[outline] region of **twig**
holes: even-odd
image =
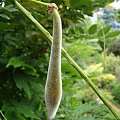
[[[7,119],[4,115],[0,109],[0,113],[5,120],[7,120]]]

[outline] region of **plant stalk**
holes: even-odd
[[[39,4],[46,6],[48,6],[48,3],[43,2],[34,0],[30,0],[28,1],[33,2]]]
[[[7,120],[7,119],[4,115],[0,109],[0,113],[5,120]]]
[[[102,101],[104,104],[112,113],[116,118],[118,120],[120,120],[120,117],[117,112],[116,112],[108,101],[108,100],[105,99],[98,89],[98,88],[88,77],[84,72],[77,64],[69,55],[64,49],[63,47],[62,50],[62,54],[68,61],[76,70],[86,82],[86,83],[90,84],[89,85],[94,91]],[[20,4],[15,0],[15,3],[16,5],[20,10],[21,11],[23,12],[26,17],[27,15],[27,19],[28,17],[31,22],[32,20],[32,24],[33,22],[34,24],[46,37],[49,43],[53,42],[52,41],[52,37],[48,31],[43,27],[42,27],[38,21],[32,16],[30,12],[28,12],[25,8],[20,5],[22,4]],[[43,3],[42,5],[44,5]]]
[[[106,59],[106,50],[105,52],[106,46],[106,40],[105,35],[102,24],[100,22],[100,24],[102,31],[103,36],[102,37],[104,41],[103,50],[103,54],[102,52],[103,56],[103,64],[105,67]]]

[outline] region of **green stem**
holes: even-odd
[[[0,109],[0,113],[5,120],[7,120],[7,119],[4,115]]]
[[[120,120],[120,117],[117,113],[112,107],[110,103],[105,99],[99,91],[97,86],[91,81],[83,71],[77,64],[69,55],[64,49],[63,47],[62,50],[62,54],[68,61],[78,72],[81,76],[90,86],[95,92],[98,96],[103,102],[106,106],[112,113],[116,118],[118,120]],[[43,28],[40,24],[30,13],[31,12],[29,12],[23,7],[15,0],[15,3],[18,8],[28,17],[30,21],[32,21],[35,25],[47,38],[50,44],[51,41],[52,43],[52,37],[48,31]]]
[[[50,39],[48,41],[49,43],[52,42],[52,37],[48,31],[43,27],[42,28],[42,24],[41,26],[40,23],[32,16],[30,12],[29,12],[15,0],[15,3],[18,8],[30,19],[41,32],[44,33],[45,37]]]
[[[48,6],[49,3],[45,3],[40,1],[33,0],[29,0],[30,2],[34,2],[38,4],[45,5],[43,6]]]
[[[100,24],[102,31],[104,43],[103,48],[103,65],[105,65],[106,59],[106,51],[105,53],[106,45],[106,40],[105,35],[102,24],[100,22]]]
[[[108,106],[108,108],[118,120],[120,120],[120,118],[116,111],[112,108],[111,104],[105,99],[99,91],[97,86],[89,79],[91,78],[88,78],[87,74],[86,76],[84,72],[77,64],[69,55],[64,49],[62,49],[62,53],[64,56],[68,61],[78,72],[81,76],[89,85],[94,91],[103,102],[106,106],[107,108]]]

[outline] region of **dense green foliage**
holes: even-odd
[[[5,8],[0,7],[0,44],[1,42],[0,52],[0,109],[7,119],[8,120],[47,120],[47,115],[46,110],[44,102],[44,87],[46,80],[47,71],[49,59],[50,49],[49,45],[46,41],[46,37],[15,7],[10,1],[5,1]],[[46,0],[46,2],[54,2],[59,5],[60,9],[60,13],[62,18],[63,24],[63,46],[77,63],[83,68],[86,73],[93,81],[99,88],[100,90],[107,99],[115,104],[114,106],[119,113],[120,89],[120,85],[118,84],[120,81],[120,67],[119,56],[115,57],[113,54],[107,55],[107,47],[116,39],[120,32],[120,31],[113,31],[110,26],[101,26],[101,23],[92,24],[89,18],[84,17],[83,13],[88,15],[92,15],[92,10],[102,7],[106,4],[103,0],[100,1],[96,0],[60,0],[62,1],[54,0]],[[114,116],[113,116],[98,98],[92,90],[69,64],[65,58],[62,58],[62,68],[63,90],[63,96],[61,104],[55,119],[58,120],[62,119],[67,120],[115,120]],[[22,3],[35,17],[52,35],[52,19],[48,14],[45,8],[24,0]],[[2,114],[0,114],[0,118],[4,119]],[[111,0],[108,2],[112,2]]]

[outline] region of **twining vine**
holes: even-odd
[[[98,96],[103,102],[105,105],[112,113],[116,118],[118,120],[120,120],[120,117],[117,112],[113,109],[111,105],[103,96],[98,89],[98,88],[83,71],[77,64],[69,55],[64,49],[63,47],[62,49],[62,54],[68,61],[76,70],[81,76],[89,85],[95,92]],[[20,10],[21,11],[26,15],[26,18],[27,16],[29,20],[32,21],[33,25],[34,23],[36,27],[48,38],[48,42],[51,43],[53,39],[53,38],[48,31],[43,28],[45,27],[42,27],[38,21],[32,16],[30,12],[28,12],[25,8],[20,5],[22,4],[20,4],[15,0],[15,3],[16,5]],[[48,3],[44,3],[39,1],[31,0],[30,1],[38,3],[42,5],[48,6],[50,4]],[[59,102],[57,106],[58,108],[59,104]],[[54,114],[56,112],[55,110]]]

